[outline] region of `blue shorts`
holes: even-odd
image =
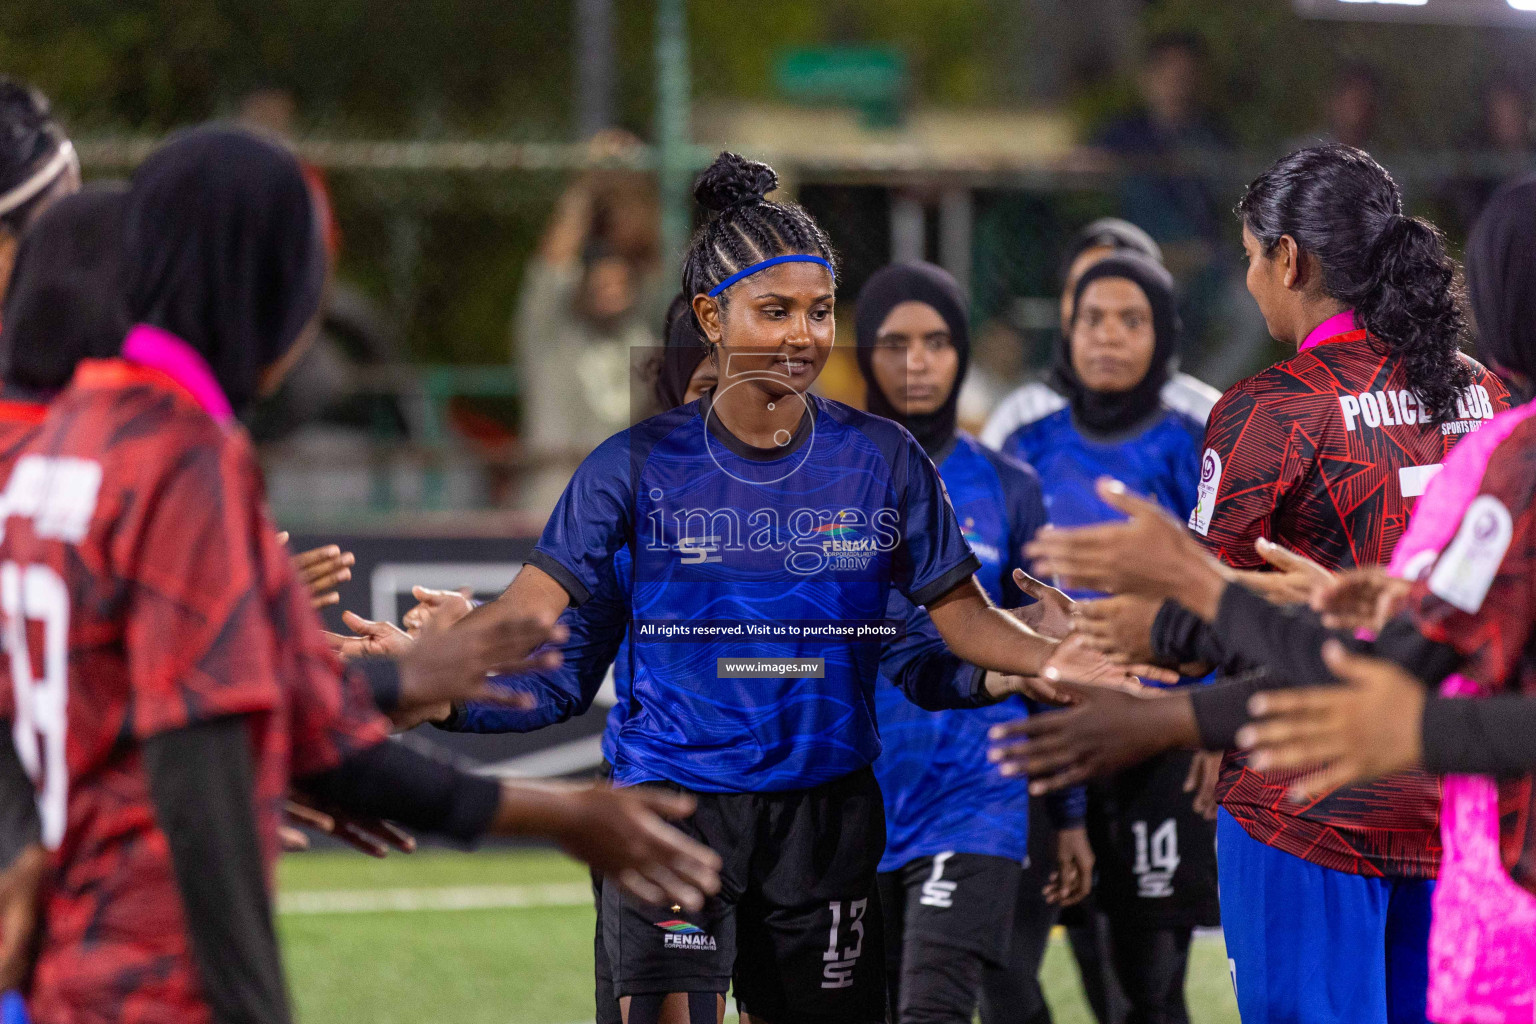
[[[1223,930],[1242,1024],[1424,1024],[1427,987],[1427,947],[1434,881],[1370,878],[1321,867],[1252,839],[1226,810],[1218,812],[1217,855]]]

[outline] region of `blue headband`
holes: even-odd
[[[835,270],[829,261],[818,256],[806,254],[789,254],[774,257],[748,266],[736,272],[715,286],[705,294],[709,297],[715,297],[733,284],[746,277],[773,266],[793,262],[806,262],[820,264],[833,274],[835,282]]]

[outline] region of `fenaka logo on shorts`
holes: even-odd
[[[664,948],[703,951],[716,951],[716,939],[697,926],[679,919],[654,923],[664,932]]]

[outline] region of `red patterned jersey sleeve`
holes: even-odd
[[[1273,515],[1296,479],[1298,461],[1289,457],[1289,432],[1266,403],[1241,384],[1229,390],[1213,408],[1208,423],[1202,460],[1197,503],[1188,525],[1223,562],[1238,569],[1257,569],[1266,566],[1253,546],[1259,537],[1274,537]]]
[[[138,740],[221,716],[277,710],[283,704],[273,637],[263,593],[259,554],[266,521],[261,509],[257,471],[250,448],[240,436],[224,432],[209,420],[197,432],[211,436],[186,436],[137,474],[136,496],[114,538],[112,560],[126,589],[123,609],[124,641],[132,702],[132,731]]]
[[[1528,649],[1536,628],[1536,511],[1532,500],[1536,490],[1536,459],[1531,444],[1536,428],[1529,424],[1517,429],[1517,435],[1502,443],[1489,460],[1478,496],[1469,505],[1454,536],[1427,573],[1415,585],[1410,607],[1419,631],[1429,639],[1452,647],[1467,659],[1461,673],[1495,690],[1536,687],[1536,679],[1531,678]]]

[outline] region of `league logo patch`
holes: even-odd
[[[679,919],[655,922],[656,926],[664,931],[664,948],[707,951],[715,951],[717,947],[714,938],[695,925]]]
[[[1428,580],[1429,590],[1460,610],[1472,614],[1478,612],[1495,578],[1512,539],[1512,518],[1506,506],[1494,496],[1485,494],[1477,498],[1468,508],[1456,535],[1439,560]]]
[[[1202,459],[1201,477],[1197,492],[1197,504],[1190,516],[1188,526],[1202,536],[1207,536],[1220,487],[1222,472],[1222,462],[1216,450],[1207,448]]]

